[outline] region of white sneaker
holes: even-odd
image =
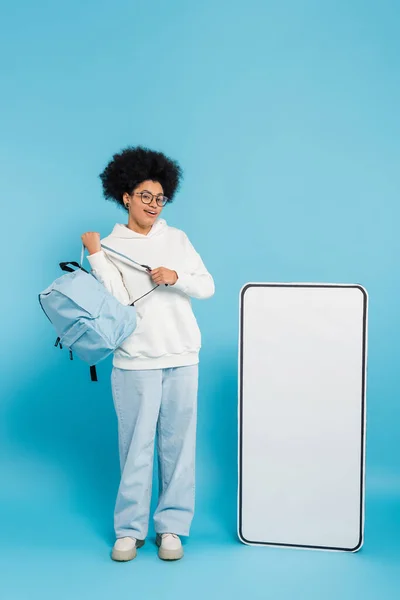
[[[144,545],[144,540],[137,540],[134,538],[128,537],[124,537],[116,540],[112,551],[111,558],[116,561],[129,561],[135,558],[137,554],[137,549]]]
[[[165,560],[178,560],[182,558],[184,553],[181,541],[178,535],[170,533],[166,533],[164,534],[157,534],[156,543],[159,548],[158,555],[160,559]]]

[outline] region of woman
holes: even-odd
[[[82,240],[89,253],[88,259],[95,277],[124,305],[135,303],[137,314],[137,328],[114,354],[112,377],[112,394],[117,415],[121,477],[114,514],[116,540],[111,557],[119,562],[134,559],[147,536],[151,494],[154,440],[157,432],[159,475],[159,498],[154,517],[159,557],[165,560],[182,559],[183,551],[180,536],[188,536],[194,512],[195,478],[195,447],[199,352],[201,345],[201,335],[191,307],[191,298],[210,298],[214,293],[213,279],[184,232],[169,226],[160,216],[166,204],[171,202],[178,188],[182,175],[181,167],[163,154],[140,147],[130,147],[115,155],[100,176],[105,198],[113,200],[128,212],[128,225],[116,224],[111,234],[100,242],[100,233],[88,232],[82,235]],[[149,271],[133,264],[117,254],[110,252],[110,248],[143,265],[150,265]]]

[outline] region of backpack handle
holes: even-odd
[[[71,273],[79,269],[87,273],[89,272],[80,265],[82,264],[80,264],[75,261],[71,261],[69,262],[63,262],[59,263],[60,268],[64,271],[66,272],[70,272]],[[77,268],[71,268],[73,267],[71,266],[75,267]]]
[[[59,263],[60,268],[64,271],[69,273],[73,272],[78,269],[79,269],[87,273],[89,272],[83,267],[83,263],[85,251],[85,247],[86,246],[82,245],[81,255],[79,263],[75,261],[63,262]],[[74,267],[76,268],[71,268]]]

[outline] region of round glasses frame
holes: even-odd
[[[135,192],[134,196],[135,195],[141,196],[141,199],[144,204],[149,205],[152,203],[154,197],[156,200],[156,202],[159,207],[164,207],[167,203],[169,199],[165,196],[161,194],[155,195],[147,191],[142,191],[144,192]]]

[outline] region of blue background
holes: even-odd
[[[400,4],[395,0],[173,1],[135,0],[49,2],[16,0],[0,4],[0,131],[2,238],[0,457],[0,596],[6,600],[135,597],[241,598],[398,598],[400,586],[399,313],[400,69]],[[215,278],[217,293],[211,301],[193,303],[203,334],[199,411],[197,516],[184,561],[172,565],[159,562],[151,540],[133,563],[122,565],[111,562],[112,514],[118,481],[116,423],[110,393],[110,362],[99,366],[99,385],[89,383],[86,366],[53,349],[54,334],[39,308],[36,295],[59,274],[58,261],[79,258],[81,232],[98,229],[104,236],[125,214],[102,198],[98,175],[114,152],[127,145],[140,143],[165,152],[182,162],[186,177],[175,203],[164,211],[168,222],[186,231]],[[236,539],[236,449],[238,298],[241,286],[249,281],[361,282],[370,293],[366,542],[357,555],[246,547]]]

